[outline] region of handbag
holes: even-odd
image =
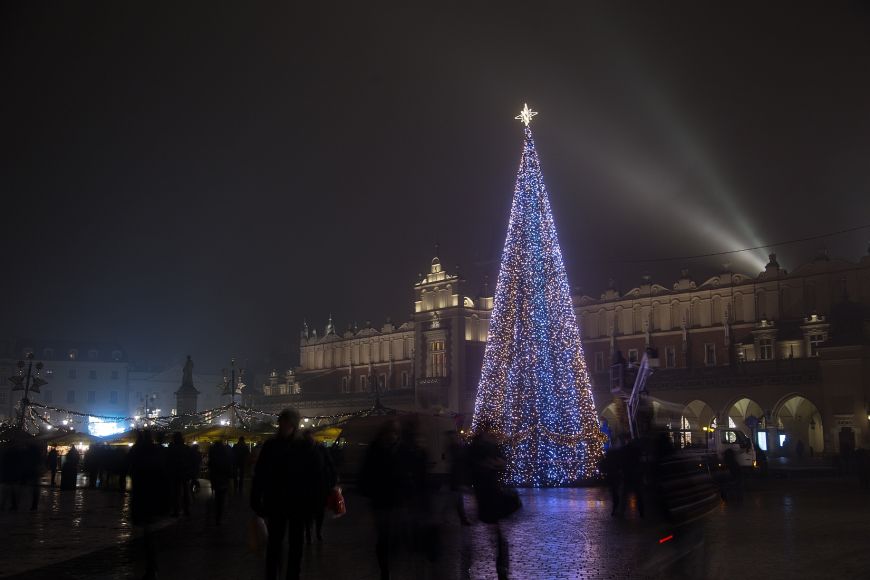
[[[333,517],[336,518],[340,517],[346,514],[346,504],[340,487],[336,486],[330,491],[326,501],[326,507],[333,513]]]

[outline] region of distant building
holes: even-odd
[[[13,390],[9,377],[18,372],[17,361],[22,360],[31,352],[35,361],[41,361],[45,364],[40,376],[48,383],[41,388],[41,392],[31,394],[31,400],[48,406],[96,415],[125,416],[129,407],[128,390],[128,361],[126,353],[119,344],[112,342],[65,341],[36,339],[0,340],[0,418],[9,420],[15,417],[16,409],[23,392]],[[48,412],[49,420],[63,421],[66,417],[54,412]]]
[[[649,347],[657,350],[661,366],[648,385],[656,421],[682,433],[683,439],[702,438],[710,426],[737,426],[776,452],[789,453],[799,440],[816,452],[834,452],[854,446],[870,446],[870,324],[870,254],[856,263],[829,259],[825,254],[791,272],[782,269],[773,254],[765,270],[756,276],[725,272],[698,283],[685,270],[677,281],[665,287],[648,279],[623,294],[613,281],[600,296],[577,295],[574,300],[598,412],[612,424],[619,421],[613,391],[630,388],[634,377],[632,367]],[[259,393],[249,393],[256,405],[274,411],[288,405],[298,406],[304,415],[328,415],[367,408],[379,397],[384,404],[400,408],[435,409],[457,415],[458,423],[470,423],[493,299],[486,287],[474,298],[466,294],[462,277],[446,272],[436,256],[428,272],[415,286],[414,317],[398,326],[388,322],[378,329],[369,324],[337,333],[331,317],[321,334],[306,325],[302,330],[299,368],[270,375]]]

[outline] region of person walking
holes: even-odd
[[[235,491],[238,495],[243,493],[244,481],[247,475],[247,468],[250,456],[250,450],[244,436],[241,436],[232,448],[233,464],[233,479]]]
[[[58,469],[60,457],[56,447],[52,447],[47,456],[47,466],[50,472],[50,487],[54,488],[56,484],[56,476]]]
[[[61,468],[61,490],[74,490],[77,485],[77,479],[81,457],[80,453],[76,447],[72,446],[66,455]]]
[[[155,527],[161,518],[167,514],[169,510],[171,491],[164,450],[153,442],[151,431],[147,430],[140,433],[128,456],[128,471],[131,476],[131,508],[132,524],[143,527],[146,569],[144,579],[151,580],[158,578],[158,558],[155,534]]]
[[[611,516],[616,516],[619,512],[621,485],[623,476],[622,469],[622,448],[615,445],[611,444],[602,459],[601,464],[601,469],[610,492],[612,501],[612,505]]]
[[[380,580],[390,580],[389,564],[391,548],[392,533],[396,518],[400,491],[398,455],[400,436],[399,425],[395,419],[390,419],[382,426],[375,439],[368,448],[359,479],[359,485],[362,493],[370,499],[374,517],[376,540],[375,551],[380,570]]]
[[[305,537],[307,545],[312,543],[312,526],[318,543],[323,541],[322,531],[327,499],[330,493],[337,483],[337,475],[328,450],[325,446],[316,442],[311,431],[307,429],[303,434],[304,441],[313,448],[318,457],[318,476],[319,480],[318,487],[319,492],[312,507],[312,517],[306,522]]]
[[[285,409],[278,415],[278,429],[276,435],[264,443],[255,466],[250,499],[253,511],[266,522],[268,537],[266,553],[266,580],[276,580],[281,562],[283,544],[286,537],[289,545],[289,551],[286,576],[288,580],[298,580],[300,576],[305,524],[311,518],[313,505],[319,493],[318,458],[315,450],[297,435],[301,416],[295,409]]]
[[[469,458],[473,488],[478,506],[478,516],[481,522],[488,524],[496,539],[496,571],[499,580],[507,580],[509,569],[509,545],[501,526],[501,521],[521,507],[516,491],[503,489],[501,482],[502,475],[506,467],[506,461],[501,451],[498,439],[490,425],[483,424],[478,427],[469,450]]]
[[[167,465],[172,487],[172,508],[171,515],[177,518],[182,511],[185,516],[190,516],[190,493],[189,474],[190,450],[184,442],[182,432],[174,432],[172,441],[167,448]]]
[[[209,478],[213,493],[216,523],[219,527],[221,525],[226,496],[232,476],[232,455],[230,450],[222,441],[218,441],[211,445],[208,454],[208,462]]]

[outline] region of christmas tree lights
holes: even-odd
[[[506,479],[514,485],[557,486],[597,475],[598,462],[603,452],[603,444],[570,291],[547,193],[529,124],[535,113],[526,106],[518,117],[524,124],[524,147],[518,173],[494,301],[480,382],[477,393],[472,429],[491,428],[503,439],[507,461]]]

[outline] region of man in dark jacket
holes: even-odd
[[[233,459],[233,480],[235,492],[239,494],[243,493],[244,481],[247,475],[247,468],[250,455],[250,448],[242,435],[232,449]]]
[[[133,525],[143,526],[146,557],[146,579],[157,577],[157,550],[154,526],[168,513],[171,499],[171,488],[166,467],[166,460],[163,448],[153,442],[151,431],[140,432],[137,442],[128,454],[129,470],[132,482],[131,489],[131,513]]]
[[[287,569],[287,580],[299,579],[305,526],[312,515],[312,507],[320,494],[319,462],[316,451],[296,435],[301,418],[295,409],[285,409],[278,416],[278,433],[264,444],[255,467],[251,495],[251,505],[256,514],[265,519],[268,532],[268,539],[266,555],[266,580],[276,580],[278,573],[284,537],[289,535],[289,553]]]

